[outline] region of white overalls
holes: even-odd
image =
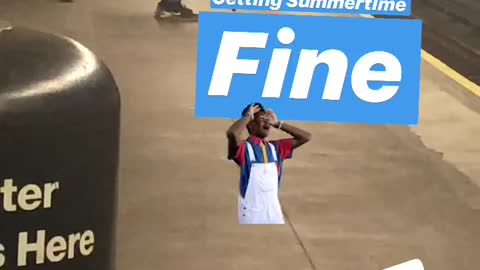
[[[278,195],[278,183],[277,156],[275,148],[271,143],[268,143],[274,158],[274,162],[264,163],[260,163],[256,161],[252,145],[246,140],[247,153],[251,164],[249,179],[244,198],[239,195],[238,210],[239,224],[285,224],[281,207]]]

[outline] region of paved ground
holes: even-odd
[[[472,270],[480,266],[480,188],[480,145],[477,141],[480,133],[480,100],[427,63],[422,64],[421,125],[413,128],[388,126],[347,125],[319,123],[297,124],[312,132],[314,138],[309,146],[299,150],[288,164],[281,196],[290,223],[285,226],[239,226],[236,219],[237,169],[225,160],[224,132],[230,122],[222,120],[201,120],[193,118],[197,24],[159,24],[152,19],[154,1],[127,0],[105,1],[84,0],[71,4],[61,4],[52,0],[0,0],[0,17],[18,23],[69,35],[91,48],[110,66],[121,88],[123,103],[120,204],[117,270],[197,269],[214,270],[256,269],[294,270],[377,270],[414,258],[423,260],[427,270]],[[198,9],[207,9],[207,1],[195,3]]]

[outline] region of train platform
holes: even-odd
[[[426,270],[473,270],[480,265],[480,146],[480,93],[478,85],[442,63],[442,56],[424,52],[421,75],[420,125],[413,127],[383,126],[323,123],[295,123],[313,134],[310,144],[296,151],[293,159],[286,163],[281,198],[288,222],[285,226],[242,226],[237,224],[238,167],[226,160],[226,132],[231,120],[194,119],[196,55],[198,24],[192,23],[158,22],[152,18],[156,2],[144,0],[82,0],[66,3],[50,0],[0,0],[0,17],[14,24],[67,35],[87,46],[105,61],[111,69],[121,90],[122,102],[122,124],[119,210],[117,240],[117,270],[156,270],[160,269],[197,270],[378,270],[416,258],[422,260]],[[191,1],[195,10],[208,10],[208,0]]]

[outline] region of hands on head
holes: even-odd
[[[269,123],[274,127],[277,128],[279,127],[280,122],[277,117],[273,110],[269,109],[267,110],[265,110],[265,114],[267,115]],[[262,110],[262,109],[259,105],[255,105],[253,104],[248,108],[247,113],[247,114],[250,118],[250,121],[254,120],[254,115],[258,112]]]
[[[278,128],[280,124],[280,121],[278,119],[276,115],[273,111],[274,110],[269,109],[265,111],[267,112],[266,113],[269,118],[270,123],[273,127]]]

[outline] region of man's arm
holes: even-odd
[[[289,134],[293,137],[293,144],[292,148],[295,149],[311,140],[311,134],[301,129],[285,123],[281,122],[277,122],[273,124],[274,127],[279,129]]]
[[[256,106],[249,106],[248,110],[244,116],[241,119],[234,122],[227,131],[226,134],[228,141],[228,158],[232,160],[235,156],[242,141],[241,138],[242,132],[246,129],[247,125],[250,121],[254,119],[254,115],[260,110],[260,106],[254,105]]]
[[[251,116],[247,114],[247,115],[242,118],[241,119],[234,122],[227,131],[226,134],[228,141],[228,158],[231,159],[235,157],[241,142],[242,142],[241,136],[243,131],[245,130],[247,125],[250,121],[251,120]]]

